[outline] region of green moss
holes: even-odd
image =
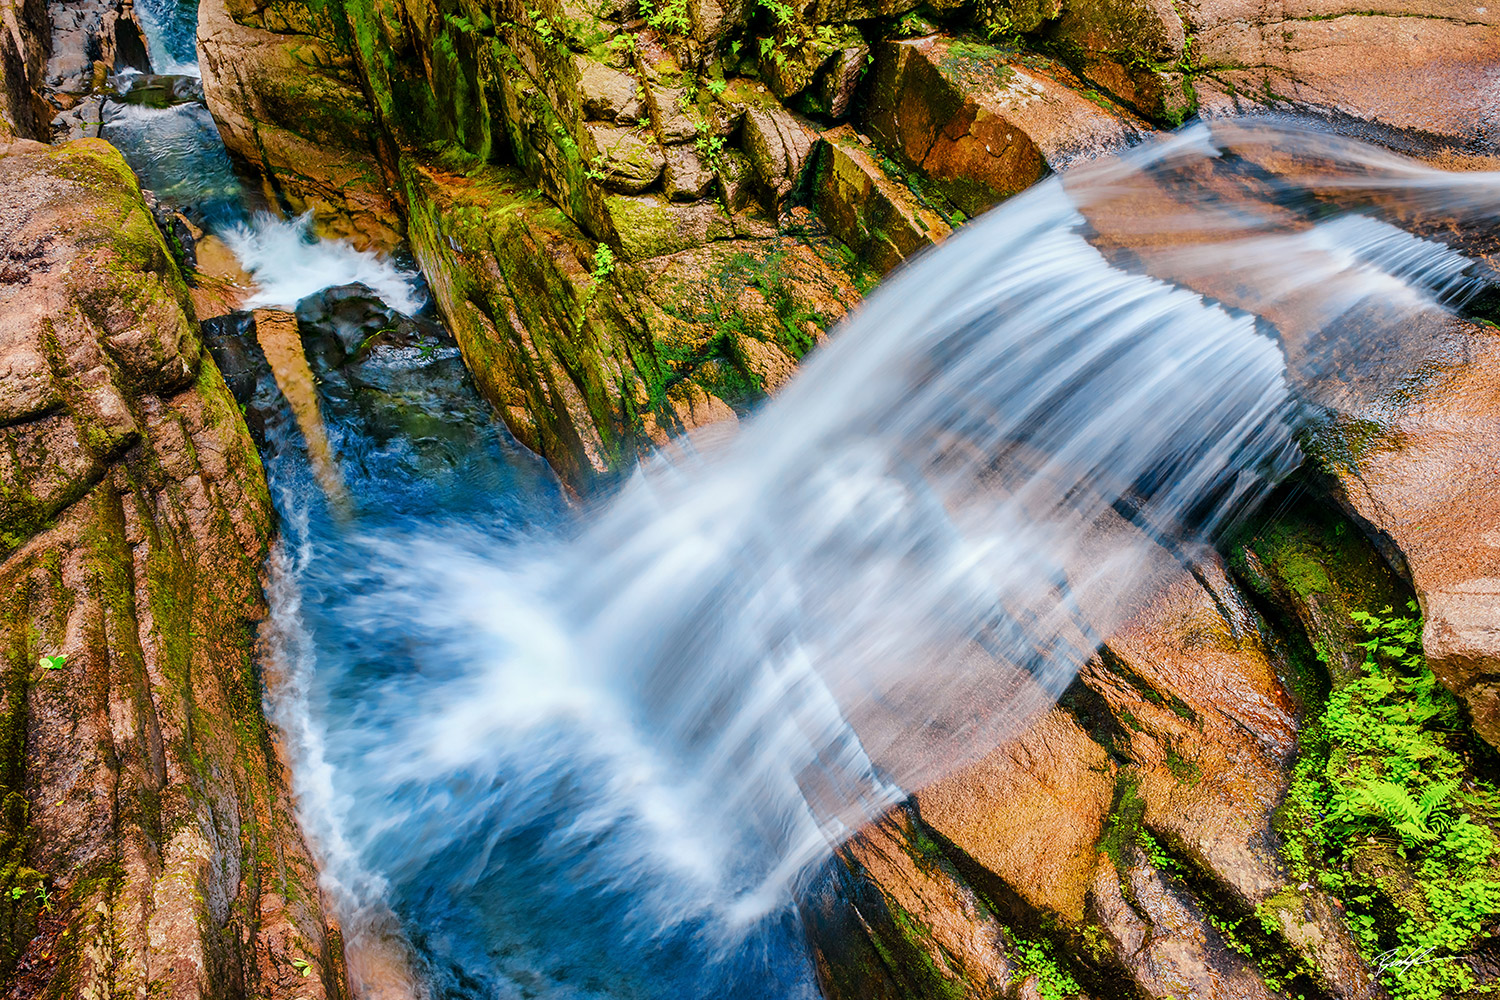
[[[1146,803],[1139,790],[1139,778],[1132,768],[1120,768],[1117,774],[1112,805],[1097,847],[1111,859],[1118,870],[1123,871],[1128,865],[1129,853],[1136,844],[1142,831],[1146,807]]]
[[[1365,671],[1335,688],[1322,714],[1304,731],[1291,789],[1278,820],[1294,877],[1317,882],[1341,899],[1362,953],[1397,1000],[1436,1000],[1470,993],[1481,986],[1466,956],[1488,937],[1488,929],[1500,913],[1500,790],[1473,774],[1476,748],[1462,730],[1457,703],[1428,670],[1420,646],[1421,620],[1386,609],[1352,612],[1364,635]]]

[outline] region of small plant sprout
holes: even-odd
[[[303,978],[309,978],[313,975],[314,968],[310,963],[300,958],[292,958],[292,965]]]
[[[38,662],[41,667],[48,670],[59,670],[63,668],[68,657],[64,654],[60,654],[55,656],[41,656]]]
[[[605,279],[614,273],[616,261],[611,249],[607,244],[601,242],[597,244],[594,256],[594,265],[590,275],[597,281]]]

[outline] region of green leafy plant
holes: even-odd
[[[295,957],[292,961],[292,965],[303,978],[310,978],[314,971],[314,966],[303,959]]]
[[[1361,675],[1332,692],[1320,718],[1307,730],[1283,816],[1287,856],[1297,877],[1319,883],[1344,900],[1351,928],[1367,961],[1396,1000],[1438,1000],[1477,989],[1472,972],[1462,957],[1482,940],[1500,913],[1500,841],[1495,834],[1497,791],[1471,776],[1456,703],[1428,669],[1421,647],[1421,621],[1413,602],[1402,615],[1388,606],[1378,613],[1354,612],[1350,617],[1364,635],[1357,645],[1366,653]]]
[[[1016,984],[1034,976],[1036,981],[1036,993],[1044,1000],[1063,1000],[1081,993],[1080,986],[1072,976],[1060,968],[1049,947],[1044,942],[1012,936],[1014,970],[1007,985]]]
[[[45,669],[52,670],[61,670],[65,665],[67,658],[66,654],[60,654],[55,656],[41,656],[38,661],[40,666]]]
[[[659,4],[654,0],[640,0],[641,12],[648,26],[654,30],[666,34],[682,36],[687,34],[691,27],[691,19],[687,0],[664,0]]]
[[[594,256],[594,265],[590,275],[597,281],[606,279],[614,273],[616,261],[612,251],[608,245],[602,242],[597,244]]]

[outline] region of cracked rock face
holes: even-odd
[[[342,943],[321,910],[315,872],[291,814],[284,775],[259,708],[260,684],[251,660],[255,624],[265,612],[259,577],[271,532],[271,506],[255,448],[188,312],[186,287],[124,160],[101,140],[60,145],[15,144],[0,152],[0,598],[0,803],[0,968],[10,996],[300,997],[315,1000],[343,996]]]

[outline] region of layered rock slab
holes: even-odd
[[[1299,705],[1288,684],[1286,661],[1249,602],[1210,553],[1186,566],[1157,548],[1153,595],[1086,666],[1057,708],[1045,712],[1015,739],[913,797],[918,824],[1003,930],[994,949],[954,964],[962,996],[998,995],[972,986],[987,966],[1016,967],[1018,942],[1039,934],[1055,940],[1089,994],[1116,992],[1122,979],[1139,995],[1158,997],[1272,997],[1259,969],[1239,954],[1228,929],[1247,919],[1266,929],[1288,974],[1307,977],[1324,996],[1349,998],[1377,996],[1336,907],[1317,889],[1292,883],[1277,850],[1273,813],[1290,780]],[[851,861],[888,838],[878,829],[861,832],[844,852],[844,876],[862,884],[848,890],[857,910],[861,893],[892,894],[891,880]],[[885,943],[912,937],[866,919],[866,931]],[[946,909],[942,921],[958,920],[963,906]],[[833,996],[845,996],[838,981],[824,979]],[[977,934],[984,921],[968,918]]]
[[[800,359],[856,299],[847,262],[828,239],[786,236],[722,241],[632,263],[603,254],[554,204],[539,195],[518,172],[463,160],[419,165],[408,160],[405,177],[412,246],[482,393],[494,404],[519,440],[546,456],[574,487],[625,465],[642,447],[665,443],[669,436],[726,419],[785,382]]]
[[[259,996],[316,1000],[344,996],[342,945],[337,927],[323,914],[313,865],[290,813],[285,777],[260,710],[260,686],[253,659],[255,625],[266,613],[258,573],[269,543],[272,513],[258,456],[218,370],[203,354],[183,281],[123,159],[102,141],[84,140],[61,147],[13,147],[0,157],[0,255],[26,266],[0,285],[4,380],[0,590],[0,709],[4,713],[3,808],[0,960],[9,968],[8,995],[71,997],[125,993],[180,998]]]
[[[877,47],[872,92],[866,111],[868,127],[880,144],[906,168],[927,177],[961,211],[973,216],[1036,182],[1051,171],[1131,145],[1149,134],[1150,127],[1096,94],[1091,98],[1064,67],[1036,56],[1024,57],[1014,51],[941,36],[886,42]]]

